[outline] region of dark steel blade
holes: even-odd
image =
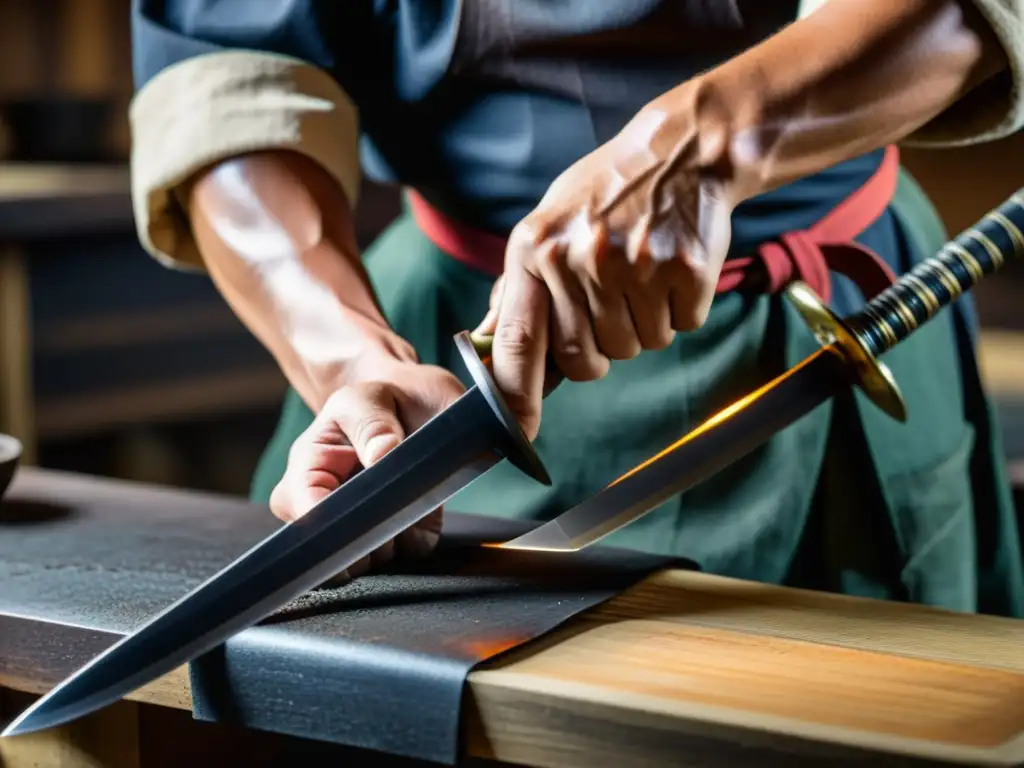
[[[808,413],[851,382],[849,370],[841,354],[832,347],[824,347],[779,377],[710,418],[679,441],[624,475],[593,496],[550,521],[519,537],[496,546],[509,549],[551,551],[575,551],[586,547],[642,516],[671,497],[705,480],[762,444],[779,431]]]
[[[76,672],[20,715],[0,736],[11,736],[57,726],[111,704],[140,687],[207,652],[342,571],[416,523],[504,458],[538,481],[551,483],[546,471],[495,389],[489,376],[470,345],[467,334],[460,334],[455,341],[476,383],[459,400],[408,437],[379,462],[353,476],[299,520],[284,526],[179,600]]]
[[[495,464],[501,457],[493,455],[461,468],[434,487],[432,492],[395,511],[382,505],[376,509],[344,508],[347,494],[327,499],[310,515],[281,529],[141,627],[108,649],[21,714],[1,735],[6,737],[53,727],[85,715],[113,703],[142,686],[218,646],[234,634],[254,624],[361,559],[418,521]],[[334,515],[337,519],[325,526],[326,519]]]

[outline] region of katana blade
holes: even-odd
[[[375,465],[356,474],[301,518],[282,527],[192,591],[102,653],[23,712],[1,735],[12,736],[57,726],[100,709],[223,643],[232,635],[256,623],[363,558],[416,523],[504,458],[544,484],[551,481],[508,409],[492,387],[489,376],[470,344],[466,333],[455,339],[476,382],[459,400],[407,438]]]
[[[794,368],[715,415],[673,445],[619,478],[594,496],[521,537],[494,546],[511,549],[570,551],[583,549],[649,512],[667,499],[707,479],[748,453],[837,393],[855,384],[879,407],[897,420],[906,420],[905,405],[889,370],[877,359],[1011,258],[1024,258],[1024,189],[944,246],[938,254],[914,268],[886,290],[870,300],[863,310],[847,320],[838,319],[803,283],[792,284],[786,294],[823,347]]]
[[[665,501],[703,481],[755,449],[780,430],[821,405],[841,387],[850,383],[851,375],[840,353],[831,347],[825,347],[768,384],[714,415],[683,438],[622,476],[593,496],[550,521],[517,538],[496,546],[509,549],[549,551],[575,551],[589,546],[647,513]]]
[[[115,702],[133,691],[218,646],[234,634],[258,622],[361,559],[414,524],[496,463],[497,456],[484,458],[453,473],[430,492],[396,511],[384,504],[374,509],[351,501],[352,492],[328,499],[305,517],[282,528],[128,636],[115,644],[26,710],[1,735],[10,736],[50,728],[78,718]]]

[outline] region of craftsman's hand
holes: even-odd
[[[238,315],[272,353],[297,393],[317,415],[312,425],[294,441],[282,479],[270,495],[272,513],[287,522],[301,517],[360,468],[374,464],[410,433],[458,398],[465,389],[455,377],[439,368],[420,365],[412,347],[388,326],[360,258],[347,199],[334,179],[310,159],[293,152],[267,152],[233,158],[211,168],[193,185],[189,206],[192,229],[210,276]],[[346,579],[387,561],[396,553],[426,554],[440,538],[440,509],[338,577]]]
[[[555,180],[537,207],[513,230],[506,253],[505,272],[492,296],[491,309],[477,331],[494,335],[493,368],[496,381],[531,440],[538,430],[547,354],[572,382],[603,378],[612,360],[625,360],[670,345],[676,332],[697,329],[707,317],[730,239],[730,216],[736,197],[725,174],[718,170],[728,139],[713,120],[699,119],[696,93],[683,87],[648,105],[613,139],[576,163]]]
[[[456,400],[465,391],[458,379],[444,369],[383,356],[366,366],[366,375],[350,382],[329,397],[312,424],[293,444],[284,476],[272,493],[270,504],[274,515],[287,522],[299,518],[340,485],[359,468],[372,465],[397,446],[403,438]],[[380,567],[396,556],[422,556],[431,552],[439,539],[442,521],[440,508],[332,581],[353,578]]]

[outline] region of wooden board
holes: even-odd
[[[836,764],[854,754],[828,747],[859,747],[879,758],[882,753],[982,765],[1017,765],[1024,759],[1024,622],[798,591],[686,572],[664,572],[529,648],[522,649],[470,675],[465,739],[471,755],[533,766],[676,765],[681,754],[707,758],[692,765],[716,764],[740,743],[749,754],[733,754],[732,764],[764,765],[772,753],[786,766],[802,752]],[[181,709],[189,709],[187,670],[183,668],[134,693],[131,699]],[[54,682],[6,678],[1,684],[41,694]]]
[[[466,747],[470,755],[532,766],[673,766],[681,754],[691,755],[689,765],[718,765],[727,753],[733,765],[766,765],[772,756],[789,767],[800,753],[818,757],[831,766],[856,758],[858,748],[877,759],[902,755],[980,765],[1018,765],[1024,758],[1024,621],[964,615],[910,606],[811,593],[674,570],[662,573],[552,635],[471,674],[466,709]],[[190,708],[187,670],[182,668],[131,695],[130,699],[178,709]],[[57,680],[42,667],[31,676],[0,678],[0,685],[41,694]],[[59,654],[61,628],[38,627]]]
[[[717,742],[766,746],[784,753],[806,751],[813,745],[845,745],[886,753],[991,765],[1014,765],[1024,760],[1024,622],[990,617],[968,616],[910,606],[810,593],[691,573],[663,572],[576,622],[571,627],[470,677],[471,694],[479,722],[471,734],[473,752],[524,764],[557,766],[668,765],[686,750],[714,754]]]
[[[952,613],[914,606],[806,592],[681,571],[661,573],[545,637],[474,671],[469,677],[464,726],[465,746],[471,755],[531,766],[766,766],[892,764],[951,761],[957,764],[1012,765],[1024,762],[1024,621]],[[32,617],[0,615],[0,629],[5,647],[23,649],[22,656],[0,658],[0,686],[40,694],[116,638],[69,622],[49,623]],[[190,708],[190,693],[184,668],[134,693],[130,699],[182,710]],[[161,508],[176,497],[175,492],[161,491]],[[210,498],[211,515],[226,502]],[[103,485],[112,494],[121,484]]]

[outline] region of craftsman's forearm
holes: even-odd
[[[829,0],[817,11],[703,77],[704,96],[716,113],[727,111],[730,120],[728,164],[734,169],[741,197],[758,194],[908,136],[1008,64],[1002,46],[970,0]]]
[[[394,334],[382,315],[358,256],[350,212],[344,194],[330,176],[307,158],[290,152],[267,152],[228,160],[203,173],[189,194],[189,210],[196,241],[209,274],[234,311],[276,358],[292,385],[314,410],[361,365],[370,365],[380,355],[412,359],[412,349]]]

